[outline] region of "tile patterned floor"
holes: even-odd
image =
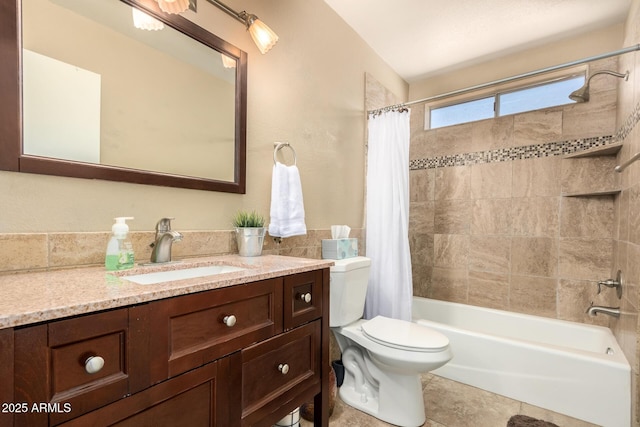
[[[511,415],[522,414],[552,422],[562,427],[596,427],[595,425],[520,402],[473,387],[430,374],[425,374],[422,378],[427,420],[422,427],[505,427]],[[333,427],[386,427],[390,425],[353,408],[345,404],[338,399],[334,412],[330,419],[329,425]],[[301,427],[312,427],[312,423],[302,420]]]

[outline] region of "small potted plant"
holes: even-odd
[[[240,256],[257,256],[261,255],[266,229],[264,226],[265,220],[263,216],[255,212],[238,211],[233,218],[233,224],[236,234],[238,247]]]

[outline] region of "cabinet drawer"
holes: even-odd
[[[293,328],[307,322],[320,318],[322,314],[322,296],[323,270],[316,270],[284,277],[284,326],[285,330]]]
[[[319,353],[321,341],[321,326],[320,321],[315,321],[243,350],[242,355],[242,425],[255,425],[287,402],[299,397],[303,397],[303,393],[310,396],[320,391],[321,374]],[[308,394],[311,388],[313,394]],[[296,405],[303,404],[303,400]]]
[[[63,424],[64,427],[106,426],[131,427],[147,426],[160,427],[174,427],[178,426],[201,427],[210,427],[226,425],[224,408],[218,408],[217,396],[221,387],[220,383],[219,362],[214,362],[198,369],[169,380],[136,394]]]
[[[266,339],[282,331],[282,279],[278,278],[253,283],[249,286],[241,285],[174,298],[150,304],[151,326],[152,382],[158,382],[197,367],[259,341]]]
[[[131,356],[135,352],[130,349],[128,308],[73,318],[28,328],[15,330],[16,367],[15,372],[15,386],[18,394],[15,398],[26,402],[51,404],[50,408],[40,413],[33,412],[16,417],[16,425],[46,425],[47,411],[50,425],[54,425],[115,401],[129,394]],[[103,365],[92,372],[84,363],[91,357],[103,360]],[[137,352],[140,356],[147,353],[141,349]]]

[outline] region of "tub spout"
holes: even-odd
[[[595,316],[599,313],[603,313],[618,318],[620,315],[620,307],[612,307],[594,306],[592,301],[590,307],[585,312],[591,316]]]

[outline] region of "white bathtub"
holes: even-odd
[[[629,364],[610,329],[601,327],[423,298],[413,297],[413,320],[441,332],[449,338],[454,357],[449,363],[433,372],[434,374],[602,426],[621,427],[630,426],[631,411],[630,406],[631,380]]]

